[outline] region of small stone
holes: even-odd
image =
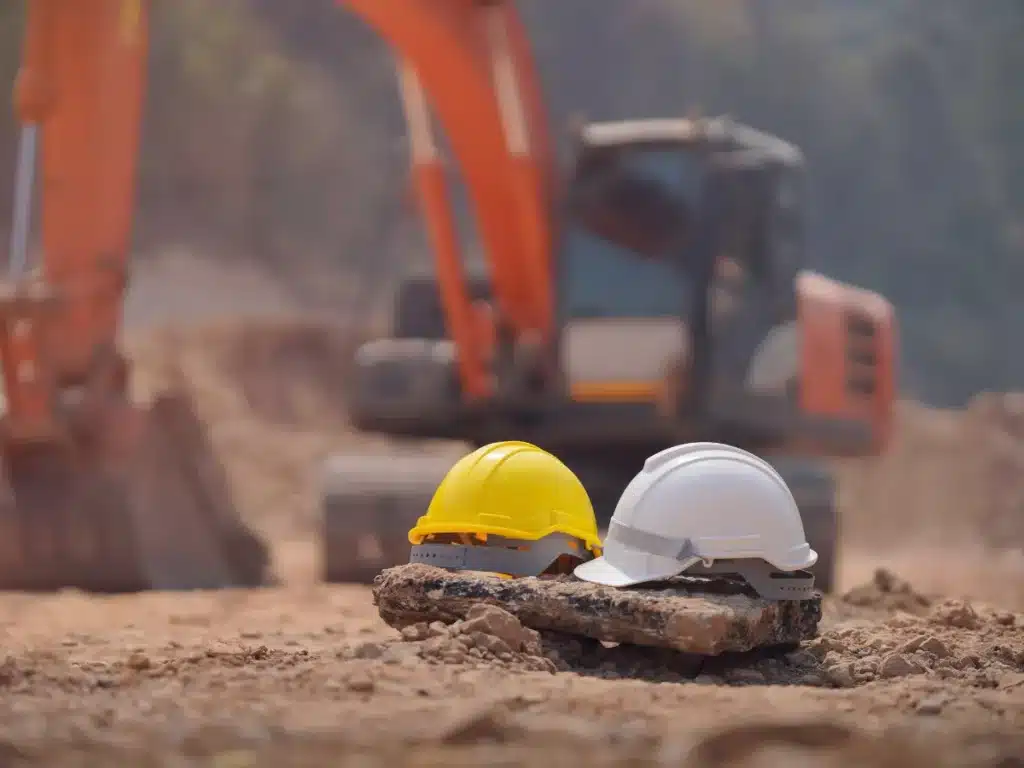
[[[859,671],[872,672],[877,671],[881,662],[880,656],[870,655],[857,660],[852,664],[855,669]]]
[[[428,635],[428,627],[426,623],[421,622],[416,624],[410,625],[402,628],[400,632],[403,641],[410,642],[416,642],[425,639]]]
[[[505,653],[512,653],[513,648],[501,638],[492,636],[487,636],[484,641],[485,646],[492,654],[499,655]]]
[[[947,658],[950,654],[950,650],[944,642],[935,636],[930,636],[920,644],[919,649],[928,653],[938,659]]]
[[[1016,623],[1016,615],[1008,611],[1000,611],[994,615],[994,621],[1001,626],[1013,627]]]
[[[408,666],[416,656],[418,650],[416,646],[401,644],[394,644],[385,648],[380,658],[382,663],[393,666],[396,665]]]
[[[132,669],[138,671],[143,671],[152,668],[152,662],[149,657],[142,653],[134,653],[127,659],[127,666]]]
[[[812,656],[817,660],[823,660],[827,654],[831,649],[826,638],[819,637],[804,645],[803,650]]]
[[[921,715],[937,715],[941,713],[947,703],[945,698],[940,696],[933,696],[922,699],[918,702],[916,708],[916,712]]]
[[[956,668],[964,670],[981,668],[981,660],[975,654],[965,654],[962,656],[958,657],[953,660],[953,664]]]
[[[928,640],[929,636],[921,634],[901,645],[899,650],[904,653],[911,653],[919,649],[922,645],[922,644]]]
[[[850,688],[855,687],[856,683],[850,664],[844,663],[831,667],[826,670],[826,678],[834,685],[841,688]]]
[[[851,673],[857,683],[864,683],[872,681],[877,677],[881,662],[880,658],[876,656],[870,656],[853,662],[849,665]]]
[[[831,668],[843,663],[843,659],[840,654],[834,651],[829,651],[822,660],[822,665],[827,668]]]
[[[442,654],[442,659],[448,663],[452,663],[455,664],[465,662],[467,655],[467,651],[460,646],[453,646]]]
[[[449,634],[451,629],[449,626],[440,621],[433,621],[428,626],[428,636],[431,637],[444,636]]]
[[[493,639],[489,641],[488,649],[495,652],[536,650],[539,654],[540,646],[540,637],[538,632],[523,626],[514,615],[496,606],[481,603],[470,608],[462,628],[462,632],[481,632]],[[494,641],[498,641],[502,646],[497,645]]]
[[[936,668],[935,673],[940,679],[947,680],[959,679],[963,676],[962,672],[951,666],[943,664]]]
[[[894,653],[887,656],[883,659],[879,668],[878,673],[882,678],[889,679],[921,673],[925,670],[921,665],[902,654]]]
[[[964,629],[977,629],[981,624],[980,618],[971,603],[961,600],[947,600],[935,606],[929,614],[929,620],[934,623]]]
[[[357,673],[350,677],[346,682],[348,690],[359,693],[368,693],[375,690],[375,683],[368,675]]]
[[[384,646],[378,643],[370,642],[365,642],[358,645],[354,650],[353,657],[360,659],[377,659],[384,655]]]

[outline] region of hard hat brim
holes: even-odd
[[[574,570],[574,575],[581,580],[610,587],[626,587],[666,579],[677,576],[698,562],[701,558],[695,557],[679,560],[631,550],[620,550],[615,553],[614,562],[610,562],[606,555],[578,565]]]

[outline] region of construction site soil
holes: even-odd
[[[142,397],[184,372],[232,479],[240,507],[249,522],[272,542],[282,586],[257,591],[94,597],[78,593],[0,596],[0,766],[346,766],[554,764],[704,766],[1024,766],[1024,401],[1012,396],[984,397],[963,413],[940,413],[909,404],[901,406],[896,446],[885,459],[839,466],[842,494],[841,595],[826,599],[819,637],[797,650],[693,660],[667,654],[536,635],[499,611],[476,616],[472,634],[438,624],[394,630],[378,619],[369,588],[318,584],[316,475],[321,459],[334,450],[395,455],[423,452],[459,456],[460,445],[400,445],[352,434],[344,415],[345,359],[352,337],[340,324],[268,315],[262,319],[213,322],[171,332],[146,329],[130,340]]]

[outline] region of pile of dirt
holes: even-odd
[[[1024,616],[1001,608],[973,605],[970,601],[925,595],[891,572],[879,570],[871,582],[850,590],[839,599],[838,612],[853,607],[852,616],[877,618],[876,623],[838,622],[805,647],[818,659],[829,683],[839,687],[851,687],[874,681],[920,676],[933,680],[955,680],[977,688],[1024,690]],[[928,708],[942,708],[940,697],[927,703]]]
[[[875,459],[838,462],[842,540],[840,555],[841,583],[848,585],[865,580],[879,565],[897,570],[928,591],[998,602],[1008,606],[1024,606],[1024,395],[1012,394],[981,394],[964,409],[956,411],[930,409],[914,403],[899,403],[894,438],[888,453]]]
[[[545,656],[539,633],[522,625],[516,617],[499,607],[479,604],[471,610],[466,619],[448,624],[437,622],[410,625],[401,630],[401,639],[416,648],[418,655],[428,663],[468,664],[472,666],[492,665],[523,671],[542,671],[555,673],[557,668],[553,661]]]
[[[457,453],[461,449],[444,443],[402,446],[389,439],[353,434],[348,424],[345,404],[351,359],[361,337],[343,323],[300,316],[272,318],[211,321],[197,326],[129,333],[126,346],[133,363],[135,397],[144,402],[166,387],[184,388],[194,399],[198,413],[208,426],[215,448],[226,467],[238,505],[246,519],[271,538],[288,540],[311,535],[319,524],[320,467],[327,456],[338,451],[401,454],[433,449]]]
[[[900,403],[893,444],[884,456],[872,460],[848,462],[841,465],[841,489],[845,531],[854,541],[876,544],[887,540],[902,544],[912,538],[916,545],[970,545],[978,543],[996,550],[1024,547],[1024,394],[980,394],[962,411],[941,411],[910,403]]]
[[[923,615],[927,612],[932,602],[930,598],[920,593],[908,582],[887,569],[877,569],[871,581],[857,586],[843,595],[843,600],[846,604],[888,612],[899,611],[916,615]]]

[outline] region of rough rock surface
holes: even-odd
[[[773,602],[755,597],[740,583],[721,580],[680,580],[626,591],[583,582],[569,577],[546,580],[532,578],[510,580],[487,575],[453,572],[418,563],[387,569],[374,581],[373,596],[383,621],[399,629],[420,622],[450,622],[467,617],[477,604],[499,605],[532,629],[584,636],[599,641],[668,648],[692,654],[711,655],[798,643],[814,636],[821,616],[821,597],[802,601]]]

